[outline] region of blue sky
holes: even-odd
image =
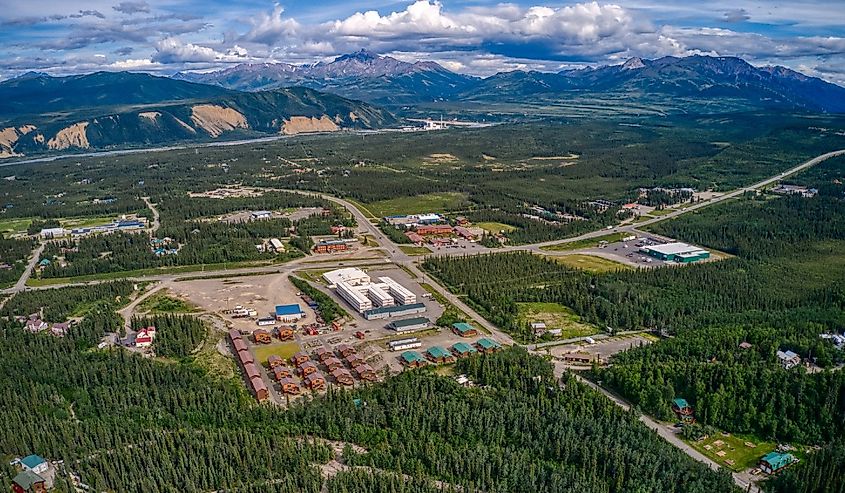
[[[210,70],[245,62],[313,63],[363,48],[405,60],[432,59],[453,70],[476,75],[488,75],[498,71],[518,69],[556,70],[587,65],[614,64],[635,56],[646,58],[700,54],[742,57],[756,65],[783,65],[845,86],[845,7],[842,0],[753,1],[749,0],[632,0],[571,2],[544,0],[503,2],[480,0],[286,0],[274,1],[172,0],[95,0],[80,2],[61,0],[0,0],[0,79],[31,70],[60,74],[107,70],[133,70],[167,74],[182,70]]]

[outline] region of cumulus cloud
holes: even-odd
[[[279,4],[275,4],[274,9],[269,13],[261,13],[252,23],[252,28],[241,38],[246,41],[268,45],[273,45],[290,38],[294,38],[299,30],[300,26],[298,22],[293,19],[284,17],[284,8]]]
[[[153,62],[162,64],[185,63],[214,62],[229,62],[238,61],[247,57],[248,53],[246,49],[236,45],[228,50],[224,53],[216,50],[210,47],[191,43],[185,43],[174,37],[170,37],[158,41],[155,46],[156,51],[151,58]]]
[[[150,13],[150,8],[149,4],[145,1],[123,1],[118,4],[112,7],[115,11],[125,14],[130,15],[138,13]]]

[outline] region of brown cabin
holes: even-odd
[[[246,351],[248,349],[246,343],[242,340],[244,339],[237,338],[239,339],[232,339],[232,345],[234,349],[235,353],[242,351]]]
[[[285,377],[279,381],[280,387],[282,392],[286,394],[290,394],[294,395],[299,394],[301,390],[299,385],[293,378],[289,377]]]
[[[356,354],[350,354],[346,359],[346,363],[352,368],[354,368],[364,363],[364,361],[361,357]]]
[[[242,366],[249,364],[254,364],[254,358],[248,350],[241,350],[243,351],[238,351],[237,355],[240,362]]]
[[[296,366],[300,366],[304,363],[310,361],[310,357],[307,353],[300,351],[293,355],[291,359],[292,363]]]
[[[270,344],[272,341],[270,333],[264,329],[256,329],[253,333],[253,338],[256,343],[266,344]]]
[[[359,378],[365,380],[369,381],[373,381],[377,380],[377,376],[375,372],[370,365],[364,363],[354,368],[355,373],[357,374]]]
[[[307,387],[312,390],[320,390],[325,388],[326,382],[324,376],[318,372],[313,373],[309,374],[304,377],[304,382]]]
[[[318,371],[316,364],[310,361],[308,361],[299,366],[299,372],[302,377],[312,374]]]
[[[277,336],[279,340],[284,341],[290,340],[294,339],[294,332],[292,328],[288,326],[282,326],[277,329]]]
[[[343,368],[343,363],[339,359],[333,356],[329,357],[322,361],[326,366],[330,372],[338,368]]]
[[[293,372],[289,367],[285,366],[277,366],[273,368],[274,376],[277,381],[281,381],[282,379],[291,377],[293,376]]]
[[[269,398],[269,392],[263,380],[259,377],[255,377],[250,380],[256,399],[260,402],[262,402]]]
[[[356,350],[351,346],[344,344],[340,344],[336,349],[339,355],[343,358],[347,358],[348,356],[356,353]]]
[[[46,482],[44,478],[34,472],[27,470],[23,470],[16,475],[13,480],[11,491],[15,493],[42,493],[47,491]]]
[[[235,329],[231,329],[228,333],[230,340],[234,341],[237,340],[241,340],[242,338],[241,334]]]
[[[332,351],[325,347],[319,347],[314,351],[315,355],[320,362],[324,362],[328,357],[334,357]]]
[[[354,384],[354,380],[351,374],[348,369],[342,368],[338,368],[330,372],[337,383],[343,385],[350,386]]]
[[[251,380],[255,378],[260,378],[260,373],[254,363],[245,363],[244,366],[244,371],[247,377],[247,379]]]
[[[283,360],[280,356],[276,355],[271,355],[269,356],[268,357],[268,366],[271,368],[275,368],[284,364]]]

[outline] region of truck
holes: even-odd
[[[365,337],[365,333],[361,331],[358,331],[354,333],[354,336],[358,339],[364,339]]]

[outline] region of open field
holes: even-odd
[[[591,272],[598,273],[612,272],[621,269],[631,269],[627,265],[600,257],[584,254],[572,254],[557,257],[553,257],[556,262],[566,266],[584,270]]]
[[[208,336],[195,354],[191,356],[192,363],[206,371],[209,376],[213,378],[218,378],[222,380],[230,380],[234,378],[236,374],[236,364],[233,359],[223,355],[219,350],[219,346],[226,344],[226,333],[218,330],[209,330]]]
[[[296,342],[278,342],[267,345],[257,345],[253,346],[253,351],[256,362],[266,367],[268,357],[272,355],[277,355],[287,362],[288,365],[291,357],[300,350],[300,345]]]
[[[195,306],[180,298],[170,295],[166,292],[157,292],[146,299],[139,305],[137,311],[155,314],[164,313],[193,313],[199,311]]]
[[[518,228],[511,225],[498,222],[480,222],[473,225],[479,227],[492,234],[497,234],[501,232],[510,232],[514,231]]]
[[[404,245],[399,245],[399,249],[405,253],[409,255],[416,256],[427,255],[433,252],[430,249],[424,246]]]
[[[564,339],[586,336],[594,334],[598,332],[597,328],[591,325],[581,322],[581,318],[574,311],[569,308],[557,303],[531,302],[516,303],[519,311],[517,318],[517,323],[521,325],[527,325],[533,322],[544,322],[548,329],[562,329],[560,337]]]
[[[735,472],[740,472],[750,468],[754,468],[761,457],[777,448],[777,443],[761,441],[755,437],[741,436],[718,432],[700,441],[688,441],[691,446],[720,465]]]
[[[627,233],[611,233],[603,236],[570,242],[565,242],[541,247],[542,250],[549,251],[570,251],[585,248],[589,248],[597,246],[600,241],[606,241],[609,243],[619,242]]]
[[[26,232],[32,221],[30,218],[12,218],[8,219],[0,220],[0,234],[11,234],[26,233]]]
[[[408,197],[401,197],[369,203],[365,206],[371,213],[377,217],[384,217],[394,215],[400,215],[431,212],[442,212],[459,209],[467,203],[467,195],[457,192],[443,192],[441,193],[433,193]]]

